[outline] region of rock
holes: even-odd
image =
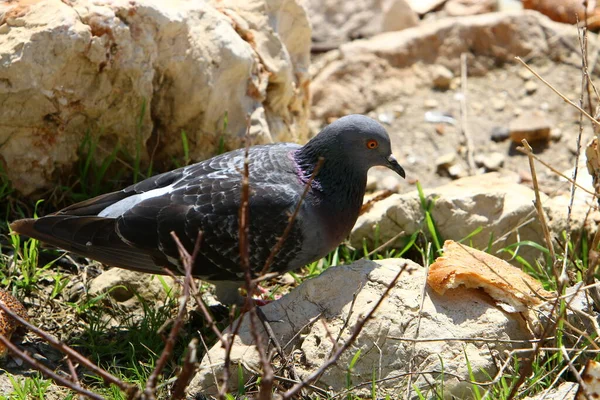
[[[305,9],[295,0],[226,0],[215,3],[200,1],[180,1],[172,4],[157,0],[76,1],[41,0],[22,2],[0,2],[0,27],[0,57],[2,64],[0,71],[0,144],[0,161],[14,187],[24,195],[52,186],[59,174],[67,174],[74,165],[86,131],[109,152],[98,152],[100,163],[118,143],[131,155],[140,149],[142,160],[148,160],[153,152],[155,165],[167,164],[184,153],[180,133],[185,130],[189,139],[189,154],[192,160],[201,160],[215,154],[222,136],[227,149],[240,146],[246,130],[246,116],[251,114],[251,132],[254,143],[303,140],[307,138],[309,64],[310,60],[310,28]]]
[[[406,0],[385,0],[381,1],[371,0],[359,0],[350,2],[337,0],[304,0],[313,30],[312,39],[315,45],[323,44],[333,46],[350,41],[354,39],[365,38],[384,32],[397,31],[416,26],[420,22],[417,14],[411,9]]]
[[[490,137],[492,141],[497,142],[501,142],[508,139],[510,136],[510,132],[508,128],[495,126],[497,127],[492,127],[492,131]]]
[[[533,73],[528,69],[524,67],[522,67],[518,69],[518,76],[525,81],[527,81],[534,77]]]
[[[409,98],[420,85],[431,85],[431,75],[418,73],[424,65],[442,65],[457,75],[460,71],[460,53],[472,54],[467,60],[469,74],[480,76],[501,64],[514,62],[514,56],[524,57],[535,51],[536,56],[552,59],[568,59],[573,52],[572,48],[579,48],[577,32],[564,25],[554,22],[534,11],[515,12],[491,13],[460,18],[447,18],[430,21],[415,28],[396,32],[382,33],[371,38],[344,44],[337,50],[328,53],[314,65],[313,81],[311,85],[312,99],[311,118],[324,121],[351,113],[365,113],[404,96]],[[549,37],[562,37],[562,41],[550,40]]]
[[[505,109],[506,105],[505,99],[495,98],[493,99],[492,100],[492,106],[493,110],[498,111],[502,111]]]
[[[435,161],[436,169],[439,173],[445,171],[451,166],[455,164],[457,159],[457,156],[455,152],[450,152],[437,157]]]
[[[586,18],[586,14],[583,0],[522,0],[524,9],[530,9],[538,11],[547,16],[553,20],[571,25],[578,23]],[[597,16],[600,15],[600,8],[596,5],[596,1],[589,1],[587,14],[589,23],[588,25],[590,29],[597,29],[600,25]]]
[[[507,253],[495,254],[495,251],[520,241],[531,240],[537,243],[544,243],[542,232],[533,203],[535,196],[533,190],[519,183],[519,175],[512,173],[494,173],[463,178],[442,186],[424,191],[427,200],[432,202],[431,212],[441,239],[459,241],[481,228],[481,232],[469,238],[474,248],[486,248],[491,238],[493,239],[492,254],[507,258]],[[400,194],[394,194],[372,206],[370,210],[359,217],[350,236],[351,245],[361,249],[365,240],[368,248],[373,248],[376,234],[378,243],[383,243],[393,238],[402,230],[408,236],[422,229],[424,222],[424,213],[417,191]],[[522,247],[519,252],[526,259],[533,262],[540,252],[532,248]],[[542,203],[546,203],[547,197],[542,193]],[[514,231],[516,226],[521,226],[517,235]],[[399,239],[395,244],[400,245]]]
[[[387,191],[398,192],[403,185],[404,180],[395,173],[387,168],[381,167],[375,167],[370,170],[368,174],[368,180],[369,190],[374,191],[378,191],[382,190]],[[391,174],[388,172],[392,172]]]
[[[454,77],[453,73],[447,68],[443,66],[439,65],[434,67],[431,73],[433,86],[435,89],[442,90],[448,90],[451,84]]]
[[[563,135],[563,133],[561,129],[557,128],[552,128],[550,134],[550,139],[555,142],[557,142],[561,140]],[[576,150],[575,148],[575,153],[573,154],[576,154]],[[577,147],[576,144],[575,142],[575,147]],[[568,149],[571,150],[571,148]]]
[[[408,4],[410,5],[411,9],[420,15],[423,15],[442,7],[441,6],[448,0],[407,0]]]
[[[530,95],[536,92],[538,87],[535,81],[530,80],[526,82],[524,87],[526,95]]]
[[[534,396],[523,398],[523,400],[574,400],[577,391],[579,386],[576,382],[562,382],[558,387],[549,389],[542,392]]]
[[[352,382],[370,382],[375,371],[375,379],[391,378],[417,368],[421,371],[444,371],[444,394],[461,398],[470,398],[470,385],[462,380],[470,380],[466,359],[468,359],[477,380],[496,374],[495,358],[504,356],[504,352],[520,345],[501,342],[483,343],[446,340],[417,343],[400,338],[474,338],[478,337],[523,340],[529,337],[519,318],[503,312],[489,302],[481,292],[474,290],[440,296],[427,287],[424,292],[425,270],[411,261],[399,259],[377,261],[360,260],[350,265],[331,268],[315,278],[306,281],[286,296],[261,308],[271,325],[280,343],[286,343],[293,338],[291,348],[297,348],[300,355],[295,364],[295,369],[301,379],[314,371],[329,357],[333,345],[329,337],[341,335],[341,340],[348,338],[359,317],[368,313],[388,285],[404,265],[412,272],[404,272],[373,317],[365,326],[350,349],[343,354],[338,362],[323,373],[316,385],[339,393],[346,388],[347,367],[357,352],[361,352],[351,374]],[[260,369],[260,363],[245,313],[232,350],[229,390],[237,390],[239,365],[244,375],[244,380]],[[187,392],[190,399],[197,393],[216,394],[215,377],[222,376],[224,351],[219,342],[209,350]],[[384,380],[378,384],[378,397],[405,398],[406,377]],[[429,381],[436,378],[427,374],[413,376],[413,384],[422,390],[429,387]],[[353,395],[363,398],[370,397],[370,386],[353,391]],[[425,296],[421,314],[419,308],[423,292]],[[419,359],[418,366],[411,366],[414,357]],[[266,340],[266,334],[262,332],[258,335]],[[304,328],[302,335],[295,335]]]
[[[432,109],[438,107],[439,103],[437,100],[429,98],[425,100],[424,104],[423,104],[425,108]]]
[[[567,224],[567,218],[569,206],[571,201],[570,184],[567,180],[560,178],[564,183],[561,192],[542,203],[548,216],[548,225],[553,234],[561,238],[564,231],[570,231],[575,237],[579,236],[582,230],[590,235],[595,232],[600,222],[600,212],[594,206],[596,202],[593,195],[587,192],[593,193],[594,191],[592,177],[586,167],[582,156],[579,163],[578,173],[576,181],[579,186],[585,188],[588,192],[578,188],[576,189],[571,212],[571,221],[570,228]],[[573,176],[573,168],[563,172],[564,175],[570,178]]]
[[[109,297],[124,307],[129,308],[136,308],[139,304],[138,296],[151,304],[163,299],[167,296],[175,296],[179,290],[180,286],[169,277],[136,272],[119,268],[111,268],[101,274],[90,281],[90,286],[88,294],[93,297],[105,293],[109,293]],[[162,285],[161,278],[166,282],[166,287]]]
[[[509,125],[510,137],[512,141],[520,145],[522,140],[525,139],[530,143],[538,141],[546,141],[549,139],[550,135],[551,126],[544,113],[536,111],[525,111],[517,118],[512,120]]]
[[[473,158],[477,166],[484,167],[487,172],[492,171],[497,171],[503,166],[505,158],[504,154],[497,152],[494,152],[486,154],[478,154]]]
[[[464,16],[488,13],[498,11],[498,0],[449,0],[444,7],[444,11],[450,16]]]
[[[455,164],[450,166],[449,166],[447,170],[448,175],[453,179],[457,179],[462,178],[468,176],[468,174],[465,168],[462,164]]]

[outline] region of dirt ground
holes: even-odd
[[[510,123],[518,117],[536,113],[550,125],[552,140],[532,143],[535,153],[560,171],[565,171],[573,167],[577,150],[577,138],[579,134],[579,112],[567,103],[519,64],[512,64],[491,71],[484,76],[467,78],[467,130],[473,144],[473,157],[489,157],[491,153],[500,153],[504,159],[502,170],[518,172],[525,181],[531,175],[527,157],[517,150],[518,145],[508,139],[501,141],[492,141],[492,133],[508,130]],[[443,91],[428,87],[417,88],[412,96],[382,106],[370,114],[383,122],[391,135],[394,152],[407,172],[407,180],[400,184],[400,192],[413,190],[415,181],[419,180],[424,187],[435,187],[453,180],[444,168],[438,170],[435,160],[452,153],[457,153],[456,160],[464,174],[468,173],[466,140],[461,130],[460,80],[455,78],[450,89]],[[579,66],[545,61],[531,65],[537,72],[571,100],[578,103],[581,91],[581,74]],[[545,191],[550,192],[554,189],[557,176],[538,164],[537,174]],[[377,188],[389,188],[394,174],[382,169],[371,173],[377,180]],[[426,122],[426,112],[438,116],[451,116],[456,124]],[[582,147],[591,139],[592,131],[589,121],[583,120]],[[476,174],[484,172],[484,168],[477,168]]]

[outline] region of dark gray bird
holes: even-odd
[[[199,253],[193,268],[194,276],[216,284],[218,299],[225,304],[239,301],[237,289],[245,278],[240,263],[238,226],[244,156],[244,149],[238,149],[198,163],[155,176],[116,192],[106,194],[75,204],[53,214],[37,219],[25,219],[12,222],[11,230],[109,265],[139,271],[160,274],[167,268],[178,274],[183,273],[176,245],[170,233],[174,231],[191,254],[199,231],[203,233]],[[315,177],[294,221],[288,236],[270,266],[270,272],[284,273],[296,269],[321,258],[336,247],[349,233],[356,221],[362,204],[369,169],[374,166],[386,166],[404,177],[405,173],[392,154],[389,136],[380,123],[361,115],[351,115],[339,119],[325,128],[304,146],[288,143],[254,146],[249,149],[249,246],[250,264],[254,273],[259,273],[288,224],[289,218],[301,200],[302,194],[321,157],[324,161]]]

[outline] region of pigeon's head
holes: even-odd
[[[327,160],[327,154],[351,160],[355,167],[365,171],[374,166],[386,166],[404,178],[405,172],[392,153],[389,135],[381,124],[366,116],[356,114],[343,117],[329,125],[314,138],[318,140],[323,148],[329,150],[323,155]]]

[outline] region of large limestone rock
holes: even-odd
[[[494,359],[503,357],[503,352],[521,344],[451,340],[451,338],[490,338],[522,340],[529,337],[527,331],[518,315],[505,313],[498,308],[481,292],[470,290],[439,296],[428,288],[423,289],[425,282],[425,270],[409,260],[390,259],[376,262],[361,260],[351,265],[331,268],[316,278],[307,281],[282,298],[262,308],[281,344],[285,344],[303,329],[286,350],[289,355],[296,348],[296,370],[301,378],[316,370],[328,358],[333,346],[329,337],[349,338],[359,316],[367,314],[401,268],[407,268],[382,305],[361,332],[354,344],[335,365],[324,372],[317,385],[325,388],[329,387],[336,393],[346,389],[347,368],[357,351],[362,351],[351,375],[353,383],[370,382],[374,370],[378,379],[389,379],[379,383],[377,397],[406,398],[406,371],[430,371],[422,375],[413,375],[413,382],[425,393],[429,388],[429,383],[441,378],[444,370],[444,392],[462,398],[470,398],[466,357],[478,379],[485,379],[485,373],[494,376],[496,369]],[[230,391],[237,388],[239,364],[247,377],[261,368],[249,327],[248,317],[244,318],[231,353]],[[201,362],[199,371],[188,390],[189,399],[198,393],[215,394],[215,378],[222,376],[224,352],[219,342],[208,353]],[[370,386],[353,391],[354,395],[370,397]],[[442,340],[415,342],[398,338],[438,339]],[[419,311],[424,293],[423,309]]]
[[[182,154],[181,131],[188,134],[191,160],[199,160],[215,154],[222,136],[226,148],[238,147],[245,132],[247,114],[251,116],[251,133],[255,142],[304,140],[307,134],[310,28],[305,9],[295,0],[241,0],[211,1],[178,0],[169,2],[157,0],[95,2],[90,0],[36,0],[0,2],[0,161],[14,187],[25,195],[49,186],[58,173],[68,170],[77,159],[77,149],[88,130],[100,144],[99,157],[105,157],[118,143],[132,154],[140,145],[143,158],[161,161]]]
[[[486,14],[459,18],[449,18],[431,21],[418,27],[395,32],[382,33],[366,40],[359,40],[344,44],[337,50],[329,53],[313,67],[313,81],[311,85],[313,96],[312,118],[324,120],[341,116],[350,112],[364,113],[403,96],[410,96],[419,85],[429,85],[433,64],[441,65],[453,72],[455,76],[460,76],[460,53],[468,53],[468,75],[484,75],[488,70],[506,62],[514,62],[514,56],[544,57],[556,60],[569,59],[575,62],[580,60],[577,32],[569,26],[551,21],[547,17],[532,11],[516,11]],[[589,39],[595,44],[597,38],[592,34]],[[554,37],[561,37],[560,41],[550,39]]]
[[[425,190],[426,201],[432,204],[431,210],[435,225],[442,239],[460,241],[481,228],[480,232],[468,239],[474,248],[486,248],[492,237],[494,251],[517,242],[529,240],[544,245],[544,240],[539,221],[533,202],[535,195],[532,189],[518,183],[518,174],[506,173],[494,173],[464,178],[436,188]],[[351,234],[351,244],[360,249],[365,239],[370,247],[384,243],[403,231],[407,236],[421,229],[426,232],[423,207],[417,191],[403,194],[394,194],[383,200],[375,203],[369,211],[359,217]],[[520,255],[532,262],[539,254],[537,250],[524,246],[519,251]],[[542,203],[548,198],[542,194]]]
[[[383,32],[396,31],[416,26],[420,20],[406,0],[358,0],[354,1],[334,0],[304,0],[309,11],[310,20],[313,28],[313,40],[317,46],[322,45],[334,46],[358,38],[370,37]]]

